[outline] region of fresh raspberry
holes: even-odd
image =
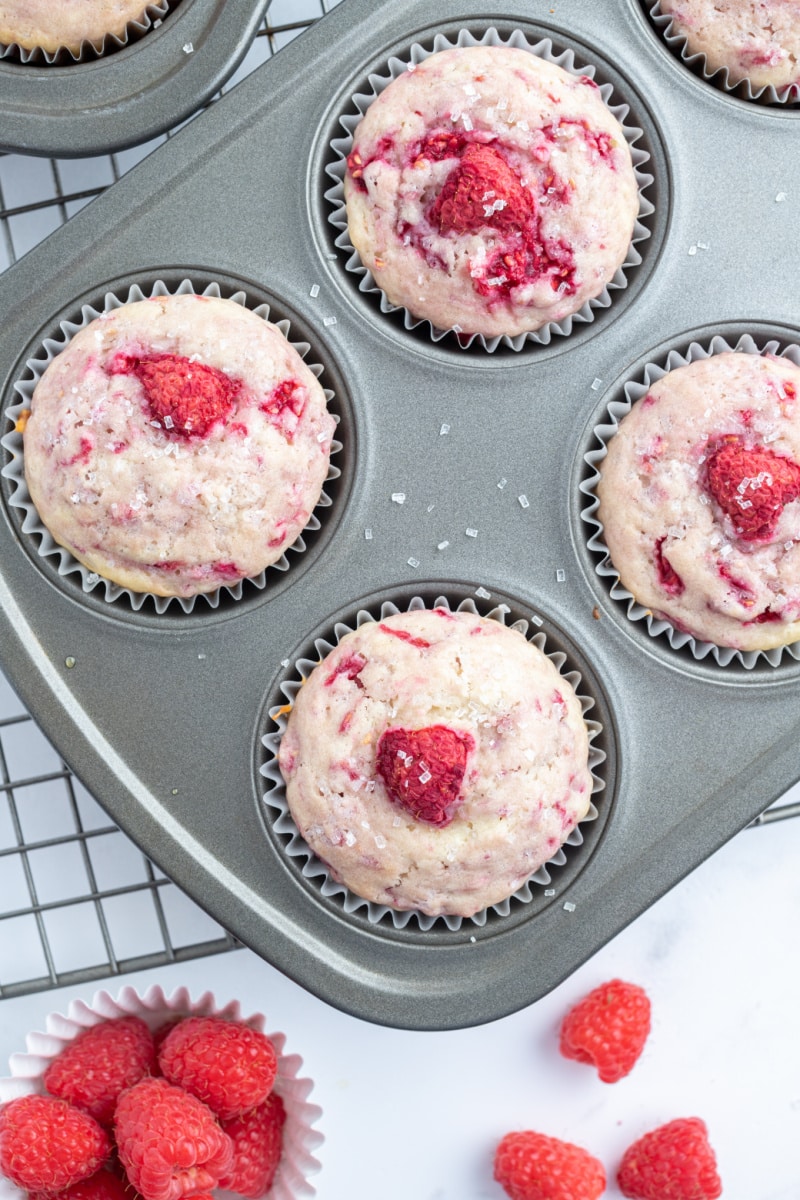
[[[233,1159],[233,1144],[222,1130],[209,1108],[193,1095],[161,1078],[145,1078],[122,1093],[118,1101],[115,1119],[115,1132],[120,1161],[130,1182],[145,1200],[174,1200],[213,1190],[222,1175],[229,1172]]]
[[[112,1146],[108,1135],[92,1117],[58,1098],[36,1094],[30,1094],[10,1101],[0,1109],[0,1171],[19,1187],[30,1192],[52,1193],[61,1191],[94,1174],[109,1158]]]
[[[83,1031],[54,1058],[44,1073],[44,1086],[50,1094],[68,1101],[89,1114],[106,1127],[111,1125],[117,1100],[120,1092],[154,1071],[156,1062],[154,1042],[147,1024],[139,1017],[129,1016],[102,1022]]]
[[[446,826],[453,819],[466,768],[467,756],[475,744],[471,734],[440,725],[413,730],[397,728],[385,730],[377,744],[376,769],[384,783],[391,801],[407,810],[418,820],[440,827]]]
[[[246,1114],[222,1123],[222,1127],[234,1143],[234,1163],[230,1173],[221,1178],[219,1186],[254,1200],[266,1194],[272,1186],[282,1154],[283,1131],[286,1115],[282,1099],[273,1091],[264,1104]]]
[[[527,189],[499,151],[493,146],[474,143],[466,147],[458,165],[449,174],[429,213],[430,222],[444,235],[448,233],[467,234],[488,227],[504,232],[519,231],[534,214],[535,204],[532,193]]]
[[[242,385],[218,369],[182,356],[169,353],[137,356],[119,353],[113,358],[108,368],[110,374],[134,375],[142,384],[151,419],[160,422],[167,433],[182,438],[203,438],[209,434],[213,426],[230,414]]]
[[[502,1186],[511,1200],[596,1200],[605,1190],[605,1172],[601,1163],[583,1148],[533,1131],[509,1133],[498,1144],[494,1164],[494,1177]]]
[[[165,1077],[198,1097],[221,1119],[228,1119],[263,1103],[271,1091],[277,1072],[277,1055],[269,1037],[245,1024],[214,1017],[189,1017],[179,1023],[164,1040],[159,1055],[159,1064]]]
[[[594,989],[570,1010],[562,1022],[560,1033],[560,1051],[566,1058],[593,1065],[597,1068],[600,1080],[610,1084],[629,1074],[641,1054],[650,1030],[651,1010],[649,998],[640,986],[615,979]]]
[[[64,1190],[47,1197],[47,1200],[134,1200],[135,1194],[126,1179],[108,1169],[101,1169],[88,1178],[79,1182]],[[39,1196],[32,1199],[39,1200]]]
[[[739,537],[747,541],[766,541],[771,538],[785,505],[797,499],[800,494],[800,466],[790,458],[782,456],[762,447],[746,448],[739,437],[727,436],[707,458],[706,479],[709,492],[730,519]]]
[[[709,1144],[705,1124],[701,1119],[694,1117],[674,1120],[648,1133],[628,1148],[623,1157],[617,1176],[619,1186],[624,1196],[640,1200],[714,1200],[722,1194],[722,1185],[717,1170],[715,1154]]]

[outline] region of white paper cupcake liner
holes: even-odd
[[[800,661],[800,641],[765,651],[744,651],[697,639],[637,602],[631,592],[622,585],[604,540],[604,528],[597,516],[599,505],[596,491],[609,441],[616,433],[623,418],[648,391],[654,382],[678,367],[725,352],[734,351],[747,354],[784,356],[800,367],[800,346],[791,345],[782,349],[777,339],[759,346],[750,334],[742,334],[734,344],[717,334],[706,344],[692,341],[684,354],[672,349],[664,361],[648,363],[638,375],[624,385],[624,397],[610,401],[604,421],[594,427],[594,435],[600,446],[584,454],[584,460],[592,469],[592,475],[581,483],[580,490],[588,499],[581,511],[582,520],[595,529],[588,541],[588,548],[602,557],[594,569],[608,586],[611,597],[625,603],[629,620],[642,623],[652,638],[665,638],[674,650],[687,649],[698,661],[711,657],[720,667],[736,663],[749,670],[762,662],[777,667],[786,656]]]
[[[416,910],[398,910],[366,900],[332,878],[327,865],[317,858],[303,838],[289,811],[284,781],[278,765],[278,749],[287,724],[288,713],[302,684],[314,669],[348,633],[368,622],[379,622],[402,611],[416,611],[429,607],[420,596],[414,596],[403,610],[391,601],[383,601],[377,616],[365,609],[358,610],[353,626],[340,621],[333,627],[334,642],[323,638],[315,639],[316,659],[300,658],[294,663],[292,676],[280,685],[287,704],[270,707],[269,716],[276,729],[263,735],[261,740],[270,757],[260,770],[270,785],[263,798],[269,822],[286,855],[295,865],[304,879],[313,883],[323,897],[334,899],[348,915],[360,912],[374,926],[389,916],[395,929],[405,929],[411,922],[425,932],[441,921],[452,931],[457,931],[466,922],[483,927],[490,912],[504,918],[512,912],[512,902],[528,904],[552,882],[549,869],[564,866],[568,860],[567,855],[584,844],[582,826],[597,819],[599,812],[592,801],[586,815],[571,832],[561,848],[527,880],[523,887],[501,902],[468,918],[453,915],[431,916]],[[605,752],[593,744],[603,727],[597,720],[585,718],[596,701],[581,690],[582,677],[578,671],[563,672],[566,654],[547,648],[547,635],[539,630],[527,639],[546,655],[574,690],[581,705],[589,737],[589,765],[593,779],[592,796],[601,793],[606,785],[600,769],[606,758]],[[438,596],[430,607],[481,615],[470,597],[452,606],[447,596]],[[500,605],[485,615],[505,625],[509,606]],[[529,621],[520,618],[509,627],[528,636]]]
[[[0,58],[27,64],[39,65],[44,64],[61,66],[91,61],[123,48],[160,24],[170,11],[170,0],[154,0],[145,6],[140,16],[133,21],[129,21],[121,34],[106,34],[100,39],[83,41],[78,51],[67,47],[61,47],[54,51],[47,51],[40,47],[26,48],[16,43],[0,44]]]
[[[800,102],[800,87],[795,82],[779,88],[770,85],[756,87],[746,78],[733,77],[726,66],[714,67],[710,66],[704,53],[691,51],[686,36],[677,30],[672,15],[661,11],[660,0],[655,0],[648,9],[651,21],[672,53],[691,70],[699,75],[707,82],[723,91],[743,99],[765,105],[782,105]]]
[[[153,601],[157,613],[163,613],[171,605],[178,605],[187,613],[192,612],[198,600],[216,609],[223,595],[240,600],[246,582],[261,590],[266,587],[272,572],[285,572],[291,567],[290,555],[300,555],[308,549],[303,534],[272,564],[258,574],[208,592],[189,597],[161,596],[125,588],[89,570],[53,538],[40,519],[31,499],[24,473],[23,436],[15,427],[20,414],[30,406],[34,389],[49,364],[66,346],[75,334],[103,313],[130,303],[157,296],[196,294],[218,298],[223,295],[217,283],[210,283],[198,293],[188,277],[173,289],[161,280],[156,280],[148,292],[133,284],[124,296],[111,292],[106,293],[102,306],[82,305],[80,321],[60,321],[60,337],[46,338],[37,354],[27,360],[25,377],[16,381],[13,388],[21,399],[7,408],[6,415],[13,429],[0,438],[7,460],[0,473],[12,485],[8,505],[19,514],[21,533],[30,539],[40,557],[52,564],[60,576],[78,575],[84,593],[101,591],[106,601],[115,602],[124,597],[136,612],[148,600]],[[324,487],[303,533],[316,532],[322,527],[318,512],[332,505],[332,499]],[[311,349],[309,343],[292,341],[290,321],[282,320],[274,324],[305,361]],[[342,473],[333,461],[343,444],[334,438],[331,444],[331,458],[326,483],[339,478]],[[269,321],[269,305],[264,303],[251,311]],[[245,292],[236,292],[225,297],[245,307]],[[309,368],[318,378],[324,369],[321,364],[306,362]],[[329,405],[335,394],[325,387],[326,400]]]
[[[316,1193],[308,1179],[321,1167],[313,1153],[325,1139],[313,1127],[322,1115],[322,1109],[308,1100],[313,1088],[312,1080],[299,1074],[303,1064],[300,1055],[285,1053],[286,1036],[266,1031],[266,1018],[260,1013],[243,1016],[238,1000],[220,1005],[210,991],[194,999],[184,986],[167,996],[160,986],[152,986],[141,996],[133,987],[125,986],[115,998],[106,991],[97,992],[89,1004],[79,1000],[70,1002],[66,1014],[54,1013],[47,1016],[44,1030],[27,1032],[25,1051],[12,1054],[9,1062],[10,1076],[0,1078],[0,1105],[20,1096],[44,1092],[43,1075],[52,1059],[83,1030],[106,1020],[129,1016],[139,1016],[154,1030],[175,1016],[218,1016],[231,1020],[241,1021],[269,1037],[277,1052],[278,1070],[274,1091],[282,1098],[286,1112],[286,1120],[283,1131],[283,1153],[273,1186],[265,1200],[293,1200]],[[27,1193],[19,1189],[8,1179],[0,1175],[0,1200],[27,1200]],[[216,1197],[234,1199],[234,1192],[215,1191]]]
[[[402,313],[405,330],[424,329],[434,342],[461,332],[456,325],[447,330],[436,327],[426,318],[417,317],[404,307],[391,304],[373,275],[363,264],[349,237],[344,196],[344,177],[355,130],[370,104],[400,75],[434,53],[453,48],[502,45],[525,50],[576,75],[595,77],[596,65],[578,61],[572,49],[557,51],[548,37],[532,45],[519,29],[503,37],[491,26],[480,38],[463,28],[454,40],[442,34],[436,34],[431,51],[416,43],[412,44],[405,58],[389,57],[384,71],[368,75],[371,92],[354,94],[350,99],[358,112],[340,116],[339,122],[346,134],[331,141],[332,160],[326,165],[326,172],[336,183],[324,195],[333,208],[328,220],[340,231],[334,242],[336,246],[347,253],[346,269],[359,278],[359,290],[380,297],[380,310],[385,313]],[[643,262],[636,245],[652,236],[644,221],[656,210],[643,193],[654,181],[644,168],[651,157],[646,150],[636,145],[644,131],[629,121],[630,107],[626,104],[611,105],[613,84],[599,84],[602,99],[620,125],[630,149],[639,192],[640,208],[627,256],[610,281],[596,297],[586,302],[578,311],[559,322],[550,322],[535,331],[513,335],[484,336],[480,334],[458,337],[462,349],[475,345],[491,353],[501,346],[518,352],[530,343],[546,345],[556,336],[569,336],[575,323],[593,322],[596,310],[610,307],[613,292],[627,287],[627,272]]]

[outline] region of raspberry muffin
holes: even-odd
[[[343,183],[351,242],[389,301],[440,329],[456,328],[466,334],[515,336],[567,318],[601,293],[626,258],[639,208],[638,189],[630,151],[621,128],[590,78],[571,74],[525,50],[504,46],[478,46],[439,51],[399,76],[374,100],[356,129]]]
[[[557,850],[589,809],[593,781],[588,763],[589,739],[578,698],[548,657],[519,633],[489,618],[440,608],[400,613],[349,632],[312,673],[298,693],[280,743],[279,761],[290,811],[306,843],[327,866],[333,878],[364,899],[399,910],[468,917],[512,895]]]
[[[78,56],[83,42],[98,43],[107,35],[123,37],[128,24],[142,17],[148,5],[142,0],[71,0],[66,4],[54,4],[49,0],[0,0],[0,44],[15,45],[27,50],[40,49],[51,54],[63,47]]]
[[[307,524],[327,476],[334,423],[321,384],[279,330],[235,301],[185,294],[133,302],[103,314],[77,333],[49,365],[34,390],[23,435],[25,479],[38,515],[55,540],[91,571],[132,591],[186,597],[254,576],[279,559]]]
[[[745,651],[766,650],[797,641],[800,631],[800,369],[786,358],[730,351],[692,362],[664,374],[622,420],[600,467],[598,520],[614,567],[622,583],[641,604],[697,639]]]
[[[704,54],[709,72],[726,68],[731,86],[746,79],[755,90],[770,86],[778,90],[793,85],[800,86],[800,0],[660,0],[659,11],[673,20],[669,32],[685,39],[688,54]]]

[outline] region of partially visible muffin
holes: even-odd
[[[9,45],[15,44],[26,50],[40,49],[51,54],[64,47],[77,56],[84,42],[100,43],[107,34],[122,37],[129,23],[140,19],[148,6],[145,0],[70,0],[65,4],[55,4],[48,0],[0,0],[0,44]]]
[[[624,586],[638,602],[697,639],[745,651],[770,649],[800,640],[800,370],[788,358],[729,351],[698,360],[670,371],[657,381],[622,420],[599,467],[597,518],[615,570]]]
[[[593,781],[588,763],[588,732],[575,691],[545,654],[518,632],[486,617],[439,608],[401,613],[350,631],[310,675],[297,695],[280,743],[279,758],[289,809],[307,845],[327,866],[332,877],[362,898],[400,910],[468,917],[512,895],[557,850],[589,809]]]
[[[454,328],[466,334],[515,336],[567,318],[601,293],[626,258],[639,208],[637,181],[625,135],[591,78],[575,75],[525,50],[504,46],[474,46],[436,52],[396,78],[373,101],[355,131],[344,184],[350,239],[388,300],[440,329]]]
[[[23,436],[25,479],[38,515],[55,540],[88,569],[132,591],[186,597],[254,576],[279,559],[307,524],[327,476],[334,423],[322,385],[279,329],[234,301],[186,294],[144,300],[112,309],[81,329],[52,361],[35,387]]]
[[[730,85],[747,80],[755,90],[770,86],[779,90],[794,84],[800,86],[800,0],[660,0],[660,12],[672,18],[671,32],[685,39],[688,54],[704,54],[710,74],[722,68],[728,69]]]

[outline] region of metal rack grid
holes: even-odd
[[[111,977],[119,974],[227,951],[240,945],[164,875],[122,833],[80,783],[31,719],[0,671],[0,999]],[[0,274],[171,136],[174,130],[139,146],[112,154],[83,159],[44,159],[0,152]],[[274,0],[243,62],[211,104],[341,0]]]
[[[118,828],[70,771],[29,716],[0,672],[0,998],[18,996],[227,951],[240,944],[163,875]],[[50,160],[0,153],[0,274],[173,134],[169,132],[138,147],[89,159]],[[274,0],[246,58],[220,94],[222,95],[341,0]],[[755,825],[800,815],[800,784],[757,820]]]

